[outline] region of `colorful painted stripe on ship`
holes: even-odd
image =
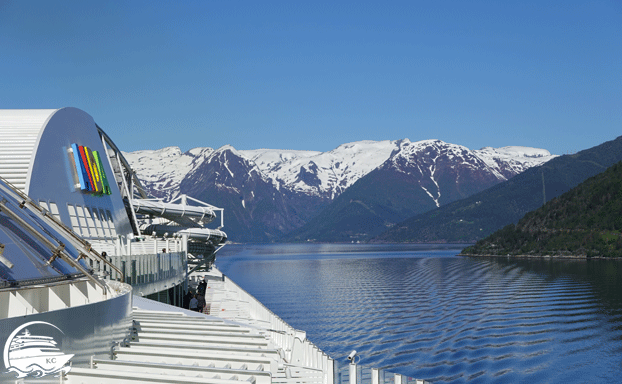
[[[72,144],[73,158],[76,168],[81,190],[97,194],[111,194],[110,186],[103,167],[100,155],[99,155],[98,151],[93,151],[87,147],[74,144]]]

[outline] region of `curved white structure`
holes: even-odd
[[[0,116],[0,174],[4,175],[5,179],[25,192],[28,182],[28,178],[32,165],[34,159],[32,155],[37,146],[44,126],[51,116],[57,110],[49,109],[44,109],[40,110],[5,110]]]
[[[206,260],[213,260],[213,254],[226,240],[226,234],[219,229],[211,229],[204,227],[217,217],[216,212],[220,211],[222,227],[222,210],[204,203],[166,202],[147,198],[133,172],[114,143],[86,112],[74,108],[64,108],[56,110],[0,110],[0,176],[38,203],[53,217],[71,229],[78,238],[87,240],[97,254],[105,252],[113,267],[94,261],[90,266],[119,279],[127,276],[132,285],[141,285],[138,291],[147,296],[174,289],[174,294],[165,294],[163,300],[179,303],[185,286],[185,271],[188,257],[197,265],[202,266]],[[139,229],[153,222],[154,218],[165,219],[165,225],[175,224],[180,235],[176,238],[152,231],[145,235]],[[154,269],[162,265],[171,265],[171,273],[163,274]],[[184,232],[184,227],[193,229]]]
[[[86,248],[86,244],[61,223],[47,216],[39,206],[18,190],[13,189],[0,180],[0,298],[0,351],[4,352],[0,361],[0,383],[22,378],[43,377],[70,371],[72,364],[87,365],[93,355],[102,356],[109,354],[111,344],[119,341],[127,335],[131,322],[131,286],[115,281],[107,281],[93,274],[89,266],[90,261],[95,260],[105,263],[98,254]]]
[[[272,384],[333,384],[340,379],[333,360],[307,340],[304,332],[293,329],[239,287],[214,270],[206,277],[210,282],[208,298],[213,313],[220,317],[185,310],[137,296],[132,293],[179,305],[190,275],[196,284],[196,271],[213,259],[226,240],[221,209],[185,196],[178,201],[164,202],[148,198],[133,172],[114,143],[86,112],[74,108],[55,110],[0,110],[0,352],[0,383],[149,383]],[[350,365],[349,384],[357,384],[357,368]],[[220,227],[208,228],[204,226],[218,217],[220,212]],[[377,370],[370,376],[377,384],[380,377]],[[402,384],[402,377],[397,374],[393,382]]]

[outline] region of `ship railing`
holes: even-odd
[[[165,238],[161,237],[145,236],[147,237],[121,240],[123,239],[118,239],[116,246],[119,249],[113,254],[122,254],[127,255],[138,254],[161,253],[163,249],[167,252],[180,252],[185,250],[185,242],[183,237],[167,237]]]
[[[334,383],[337,384],[429,384],[429,382],[424,380],[411,377],[397,373],[389,372],[388,370],[369,367],[354,363],[340,365],[335,371]]]
[[[383,369],[369,367],[358,364],[340,364],[321,350],[306,338],[306,333],[295,329],[271,311],[255,298],[230,279],[228,279],[215,268],[213,268],[209,277],[217,282],[219,277],[222,281],[222,289],[227,292],[227,303],[221,303],[221,307],[234,307],[236,301],[242,304],[245,312],[254,320],[253,325],[264,329],[279,349],[291,369],[302,368],[322,371],[324,376],[322,383],[327,384],[420,384],[429,383],[423,380],[414,378],[397,373],[393,373]],[[360,358],[356,356],[354,360],[358,363]],[[234,320],[245,321],[242,319],[233,319]],[[221,313],[230,312],[228,310]]]
[[[306,339],[306,333],[303,331],[296,330],[266,307],[260,302],[230,279],[226,279],[223,274],[225,289],[229,291],[237,294],[238,301],[242,301],[248,309],[250,317],[260,323],[263,328],[267,329],[275,343],[284,351],[290,355],[286,357],[292,362],[292,352],[294,348],[294,344],[296,339],[302,342]]]
[[[125,276],[125,282],[133,286],[135,294],[145,296],[171,288],[184,283],[186,279],[188,264],[187,253],[180,250],[181,246],[177,243],[174,247],[172,242],[168,242],[152,240],[133,242],[128,250],[131,254],[119,254],[117,244],[103,242],[99,243],[95,242],[93,246],[107,253],[106,258],[117,270],[110,268],[105,263],[97,263],[92,265],[93,269],[109,279],[118,280]],[[168,244],[169,248],[176,251],[161,252],[163,248],[167,248],[162,244]],[[154,247],[161,247],[160,252]]]

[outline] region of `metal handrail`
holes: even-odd
[[[84,252],[80,253],[88,257],[89,257],[89,254],[95,255],[95,259],[91,258],[93,260],[98,261],[102,261],[107,265],[115,270],[121,277],[121,281],[124,282],[124,276],[120,269],[119,269],[91,247],[90,243],[80,237],[70,228],[64,223],[52,215],[20,190],[9,182],[4,178],[0,176],[0,180],[6,184],[15,193],[22,199],[20,206],[22,208],[26,207],[26,204],[44,217],[44,219],[51,220],[56,225],[64,229],[69,236],[76,241],[72,244],[78,248],[83,248]]]
[[[94,283],[102,288],[103,292],[107,292],[107,287],[88,272],[78,261],[67,255],[64,249],[65,245],[61,242],[57,245],[53,243],[28,223],[16,214],[6,205],[7,201],[3,199],[0,203],[0,210],[32,235],[38,238],[47,248],[51,250],[53,254],[47,264],[51,264],[57,257],[59,257],[82,273]]]

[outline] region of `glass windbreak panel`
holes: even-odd
[[[360,384],[371,384],[372,382],[372,372],[371,368],[358,365],[360,366],[356,367],[358,368],[357,379],[357,383]]]
[[[381,369],[379,371],[379,383],[382,384],[394,384],[395,380],[394,379],[394,373],[386,371],[387,370]]]
[[[52,279],[60,277],[69,274],[74,274],[79,272],[73,268],[69,266],[63,261],[57,259],[49,265],[46,265],[52,256],[52,250],[43,242],[39,239],[23,229],[10,218],[3,214],[0,214],[0,243],[5,246],[2,256],[13,264],[12,268],[0,262],[0,278],[12,283],[28,281]]]
[[[74,259],[78,256],[79,252],[70,245],[70,241],[63,236],[65,229],[54,224],[49,224],[42,220],[36,211],[26,207],[20,208],[21,197],[0,181],[0,199],[3,205],[0,211],[0,242],[4,247],[0,264],[0,280],[11,285],[21,285],[36,284],[65,278],[66,275],[80,275],[79,271],[60,258],[53,258],[53,253],[61,243],[66,245],[63,251],[65,255]]]
[[[339,364],[338,369],[336,369],[336,382],[340,384],[349,384],[349,376],[350,378],[349,369],[349,364]]]
[[[426,383],[424,380],[411,377],[403,376],[403,382],[407,384],[419,384]]]

